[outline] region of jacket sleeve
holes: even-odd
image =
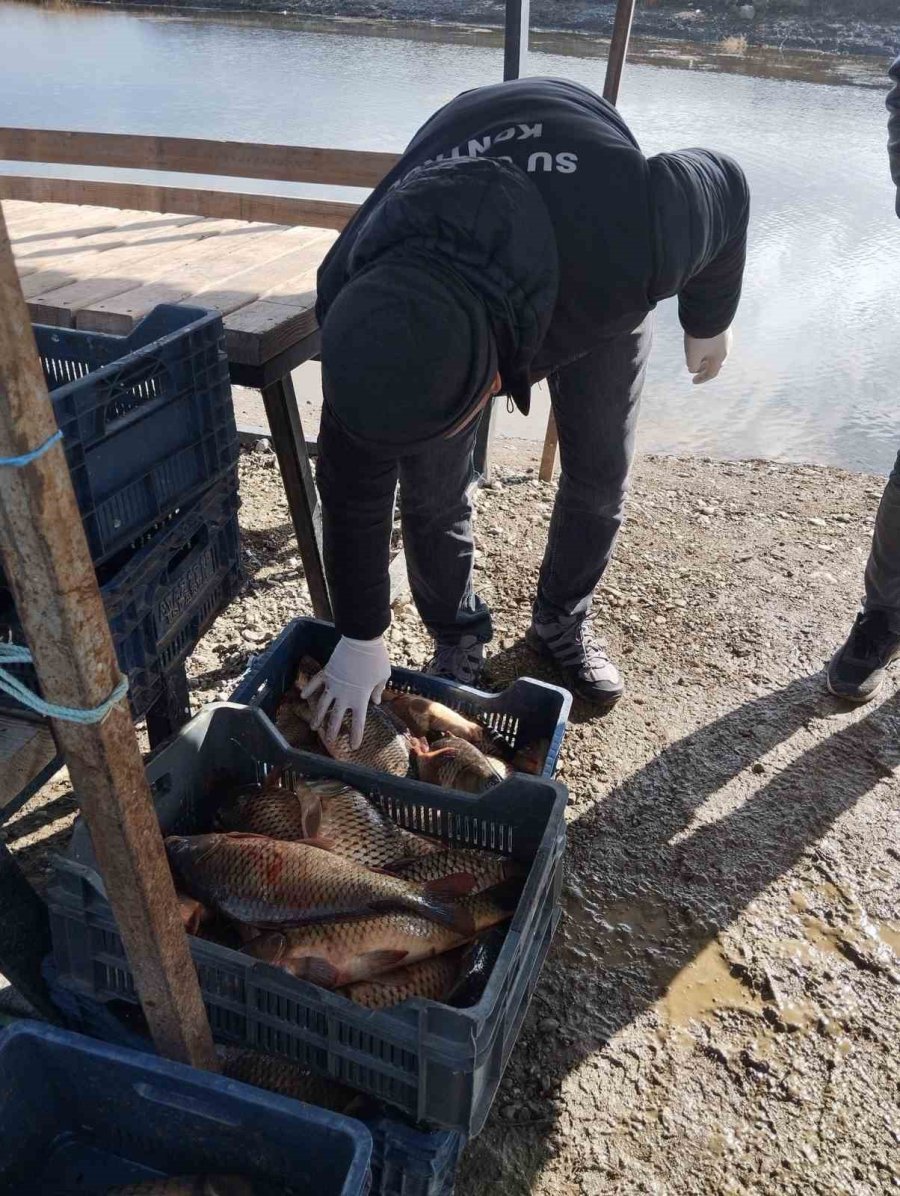
[[[894,81],[894,85],[888,97],[887,104],[889,111],[889,133],[888,148],[891,171],[894,182],[897,188],[896,211],[900,217],[900,57],[898,57],[890,70],[890,77]]]
[[[323,516],[324,561],[336,627],[342,635],[368,640],[381,635],[390,624],[390,543],[395,492],[398,473],[396,460],[375,458],[354,443],[324,406],[319,437],[317,477]]]
[[[697,338],[708,338],[724,332],[733,321],[739,303],[745,261],[749,212],[749,188],[741,167],[727,156],[700,149],[653,156],[648,162],[656,264],[652,301],[678,295],[680,321],[686,333]]]

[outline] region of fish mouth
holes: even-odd
[[[200,865],[209,859],[219,848],[219,843],[215,841],[211,842],[204,848],[199,848],[193,844],[189,836],[167,836],[164,842],[165,849],[168,857],[173,866],[180,864]],[[207,836],[198,836],[198,838],[207,838]]]

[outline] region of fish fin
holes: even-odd
[[[424,916],[437,923],[449,927],[464,938],[471,938],[475,932],[475,921],[472,912],[463,905],[440,899],[432,893],[423,893],[423,899],[426,907],[422,912]]]
[[[489,900],[499,909],[509,914],[515,911],[522,893],[522,885],[519,879],[510,878],[481,892],[477,895],[472,895],[471,901]]]
[[[360,954],[359,959],[365,970],[367,975],[383,972],[400,966],[407,957],[408,953],[406,950],[393,949],[376,949]],[[356,976],[352,979],[361,979],[362,977]]]
[[[338,984],[347,982],[338,968],[325,958],[314,956],[301,956],[303,957],[285,959],[280,966],[298,978],[307,980],[317,986],[329,989],[336,988]]]
[[[278,932],[267,932],[251,939],[242,946],[242,952],[269,963],[278,963],[286,945],[286,936]]]
[[[470,873],[463,871],[427,881],[423,886],[424,892],[441,900],[453,900],[468,895],[475,887],[477,883],[476,877]]]
[[[301,808],[301,820],[305,839],[313,839],[317,838],[322,819],[322,808],[321,801],[312,794],[296,794]]]

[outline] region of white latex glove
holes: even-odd
[[[733,341],[732,331],[730,327],[724,332],[712,338],[694,338],[685,333],[684,339],[685,357],[689,372],[694,375],[693,380],[694,384],[702,384],[716,377],[729,354]]]
[[[326,666],[302,689],[302,697],[307,699],[322,689],[312,724],[313,729],[318,729],[331,711],[324,737],[329,742],[333,742],[339,733],[344,716],[349,711],[351,715],[351,747],[355,749],[360,746],[364,732],[368,703],[380,704],[382,693],[391,673],[391,667],[383,636],[369,641],[341,637]]]

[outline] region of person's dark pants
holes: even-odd
[[[612,337],[595,350],[550,376],[549,383],[559,436],[561,475],[534,607],[536,620],[588,613],[592,595],[608,564],[622,520],[634,448],[638,411],[652,336],[652,316],[634,332]],[[403,535],[410,586],[420,615],[434,638],[452,644],[467,634],[487,643],[492,633],[490,613],[474,592],[472,512],[469,490],[474,474],[473,457],[475,425],[435,449],[400,461],[400,500]]]
[[[865,611],[882,610],[886,612],[893,632],[900,635],[900,452],[897,459],[881,500],[876,519],[871,551],[865,573]]]

